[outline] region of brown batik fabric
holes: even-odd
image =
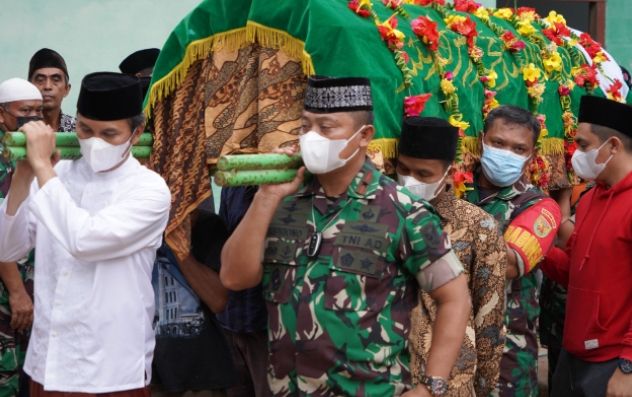
[[[488,396],[497,383],[504,342],[503,324],[505,275],[506,267],[506,250],[503,238],[494,219],[481,209],[463,200],[456,199],[452,191],[448,190],[440,194],[432,203],[441,218],[444,231],[449,235],[454,250],[464,266],[472,298],[473,307],[462,348],[450,376],[448,396]],[[436,318],[436,306],[429,294],[421,292],[420,303],[412,312],[412,326],[410,335],[411,367],[414,382],[418,384],[423,376],[432,340],[432,325]]]
[[[155,132],[153,152],[148,165],[166,179],[172,194],[172,204],[169,224],[166,231],[166,240],[180,259],[188,254],[190,243],[189,215],[200,203],[211,195],[209,171],[221,155],[243,153],[257,153],[264,152],[296,142],[300,127],[300,118],[306,80],[299,61],[291,59],[278,50],[264,48],[253,44],[235,51],[221,50],[195,62],[191,65],[186,76],[174,92],[156,104],[152,111]]]

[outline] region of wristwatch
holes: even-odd
[[[427,387],[430,393],[434,397],[439,397],[443,396],[447,393],[448,389],[448,385],[447,381],[443,378],[435,376],[429,376],[423,375],[421,381],[421,383]]]
[[[625,374],[632,374],[632,361],[627,359],[621,358],[620,357],[618,365],[620,370]]]

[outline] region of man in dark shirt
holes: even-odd
[[[228,397],[260,397],[269,395],[266,378],[268,349],[267,348],[267,314],[262,292],[261,283],[258,286],[241,291],[229,291],[228,299],[225,310],[216,316],[223,328],[231,350],[239,381],[235,386],[227,390]],[[223,188],[221,196],[220,215],[227,227],[229,234],[233,232],[241,220],[251,203],[257,188],[249,187]]]

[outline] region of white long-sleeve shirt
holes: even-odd
[[[140,165],[136,159],[131,157],[115,171],[95,174],[84,160],[62,161],[56,167],[57,176],[39,189],[35,180],[29,196],[12,217],[6,214],[7,199],[0,207],[0,261],[14,261],[26,255],[30,249],[35,248],[34,322],[24,368],[27,373],[46,390],[74,392],[101,393],[142,388],[151,380],[151,365],[155,340],[152,324],[154,313],[154,294],[151,283],[152,266],[168,220],[171,197],[167,185],[159,175]]]

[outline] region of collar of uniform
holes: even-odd
[[[480,192],[481,188],[478,184],[478,178],[481,172],[480,166],[475,172],[474,183],[465,185],[469,190],[470,194],[465,193],[470,199],[474,194],[475,200],[479,205],[493,199],[499,199],[504,201],[508,201],[525,192],[529,188],[521,179],[513,185],[502,188],[496,192],[482,199],[480,197]]]
[[[366,159],[361,169],[351,182],[347,190],[346,195],[350,197],[357,198],[371,199],[375,197],[375,193],[379,186],[379,179],[381,175],[377,169],[373,165],[369,159]],[[294,196],[303,197],[318,195],[324,196],[325,194],[316,176],[311,176],[297,192]]]

